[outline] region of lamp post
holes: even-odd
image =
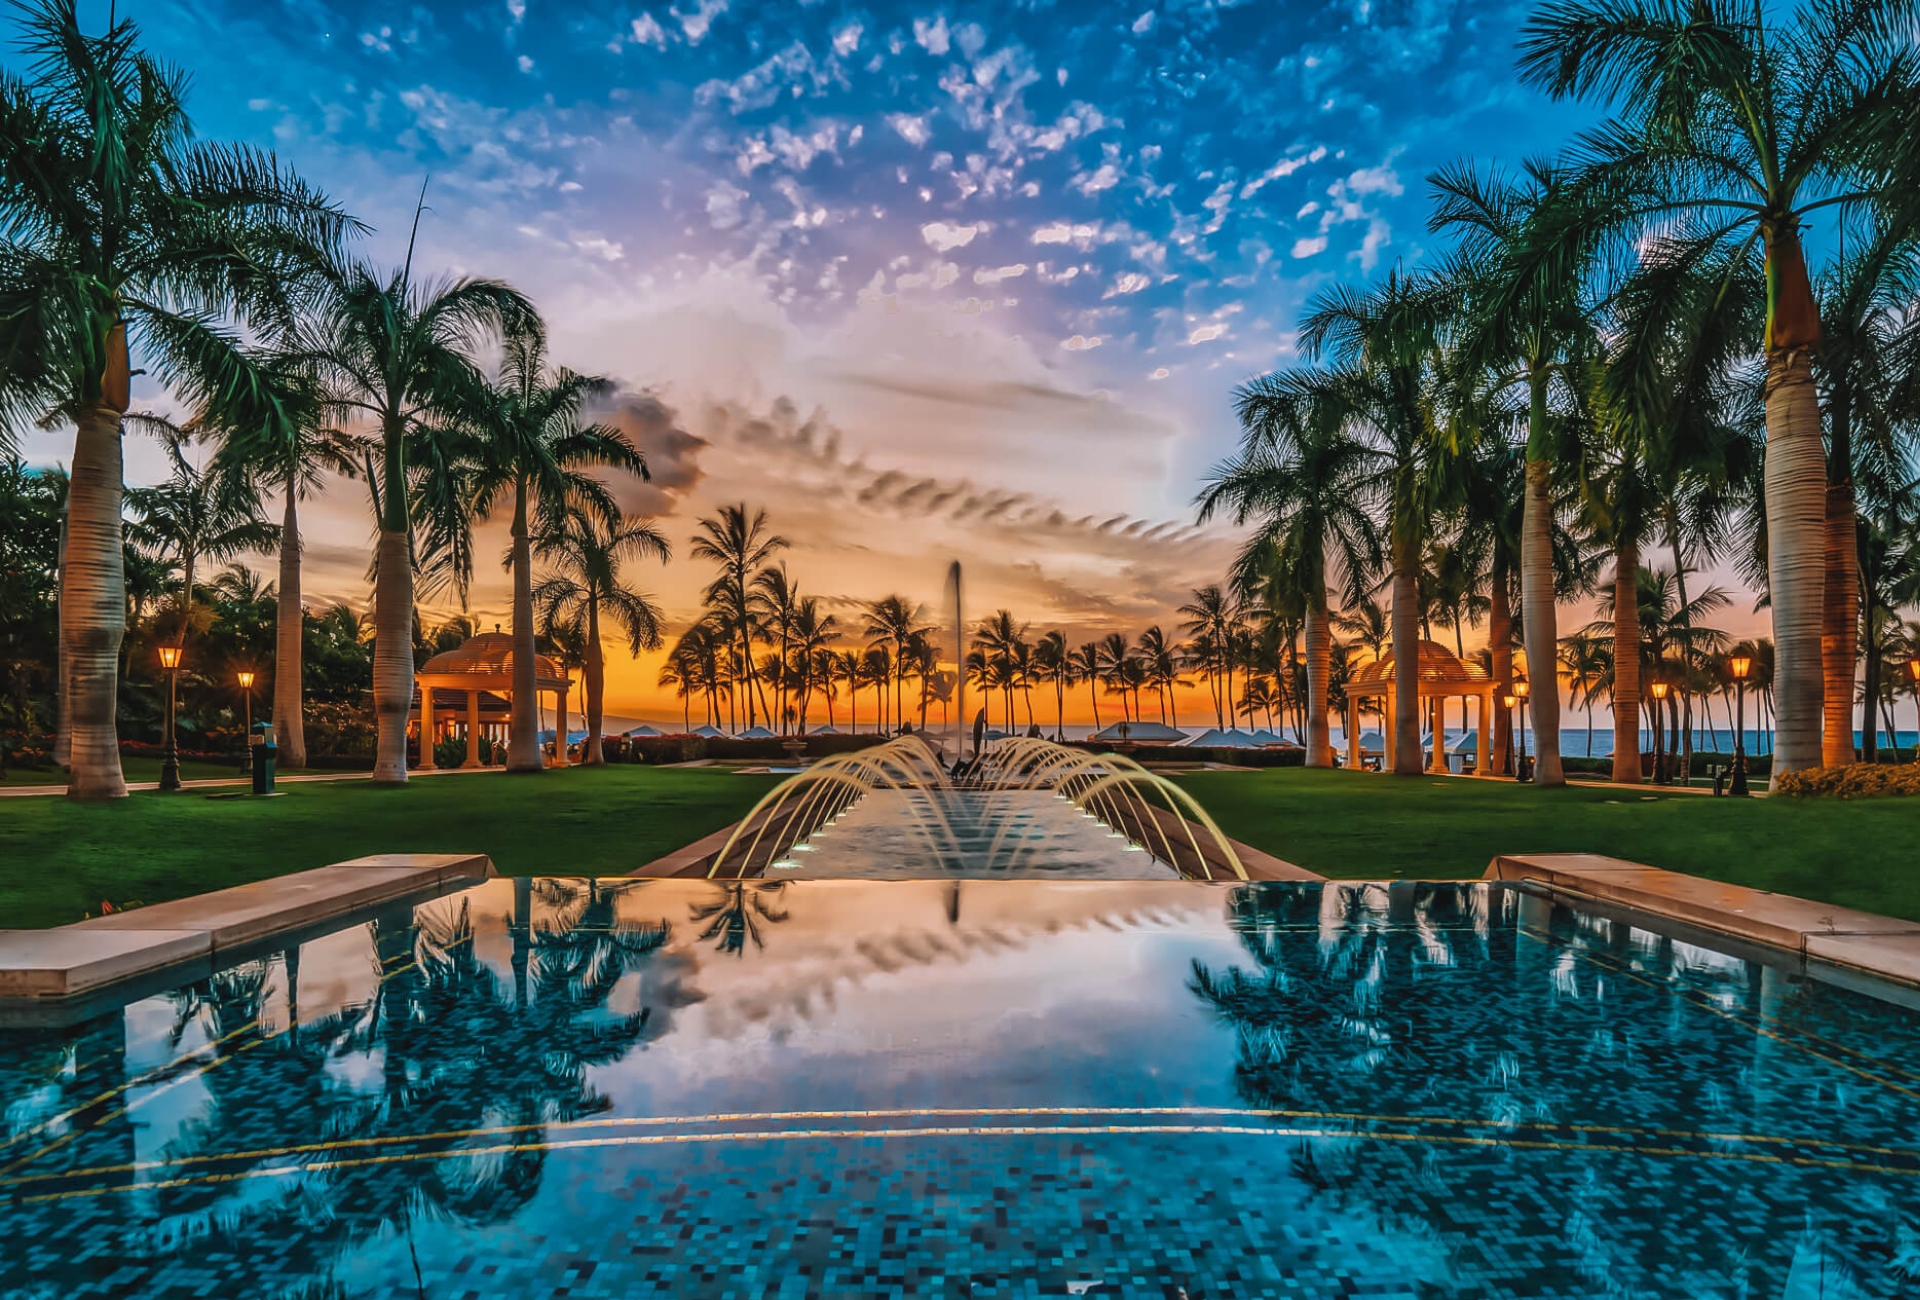
[[[1515,694],[1510,691],[1502,695],[1502,707],[1510,716],[1518,700]],[[1511,746],[1506,755],[1506,766],[1517,771]],[[1517,775],[1516,779],[1520,779]]]
[[[1519,702],[1519,757],[1518,770],[1516,779],[1520,782],[1529,782],[1531,778],[1526,740],[1527,705],[1530,692],[1530,684],[1528,680],[1522,679],[1513,683],[1513,690]]]
[[[243,754],[242,775],[251,775],[252,769],[251,720],[251,689],[256,675],[251,670],[242,670],[237,673],[237,682],[244,692],[245,704],[245,722],[243,734]]]
[[[1655,771],[1654,778],[1656,784],[1668,784],[1664,747],[1664,705],[1671,689],[1667,681],[1657,680],[1651,684],[1651,691],[1656,702],[1654,736]]]
[[[167,699],[164,719],[163,752],[159,786],[160,791],[179,791],[182,787],[179,771],[175,733],[177,673],[181,663],[183,647],[178,644],[158,646],[158,654],[162,669],[167,678]]]
[[[1730,792],[1734,797],[1745,797],[1749,795],[1747,768],[1744,747],[1744,684],[1751,672],[1752,657],[1742,654],[1735,654],[1729,657],[1729,670],[1736,687],[1736,725],[1734,735],[1734,753]]]

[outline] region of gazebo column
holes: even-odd
[[[420,686],[421,702],[419,714],[420,718],[420,755],[418,771],[431,771],[435,769],[434,758],[432,688],[430,684],[422,682]]]
[[[1395,771],[1397,723],[1397,692],[1394,681],[1389,680],[1384,683],[1383,710],[1384,719],[1382,741],[1383,756],[1381,769],[1384,774]]]
[[[1493,692],[1490,686],[1479,698],[1478,717],[1478,739],[1476,759],[1476,770],[1479,775],[1490,777],[1493,773]]]
[[[1431,769],[1433,773],[1444,775],[1448,772],[1445,742],[1446,695],[1436,695],[1433,699],[1434,704]]]
[[[553,767],[562,768],[569,766],[568,755],[567,689],[563,687],[554,692],[556,704],[556,734]]]
[[[470,689],[467,693],[467,756],[461,767],[467,769],[481,768],[480,746],[481,730],[479,692]]]
[[[1359,724],[1360,712],[1360,697],[1350,695],[1347,701],[1345,722],[1347,758],[1347,768],[1351,771],[1359,771],[1361,767],[1361,754]]]

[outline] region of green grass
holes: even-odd
[[[1740,800],[1590,787],[1545,792],[1509,783],[1281,769],[1258,772],[1198,773],[1176,777],[1235,839],[1318,873],[1337,878],[1479,878],[1497,853],[1590,852],[1849,907],[1920,920],[1920,799],[1848,801],[1768,799]]]
[[[526,777],[491,773],[423,778],[399,789],[379,789],[362,780],[285,784],[276,799],[214,798],[192,791],[170,795],[146,792],[108,803],[77,804],[56,796],[0,800],[0,927],[44,927],[78,920],[105,901],[153,903],[379,852],[485,852],[502,874],[622,874],[739,819],[779,778],[737,775],[721,770],[618,765]]]

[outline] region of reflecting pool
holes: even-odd
[[[1499,885],[1223,885],[1170,881],[608,881],[502,880],[356,925],[64,1031],[0,1034],[0,1295],[42,1297],[543,1297],[891,1295],[1892,1297],[1920,1288],[1920,1017],[1889,1003],[1534,900]]]

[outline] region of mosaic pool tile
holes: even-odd
[[[1885,1002],[1531,900],[1497,887],[1018,882],[500,882],[345,931],[59,1033],[0,1034],[0,1295],[24,1297],[886,1297],[1189,1296],[1892,1298],[1920,1293],[1920,1017]]]

